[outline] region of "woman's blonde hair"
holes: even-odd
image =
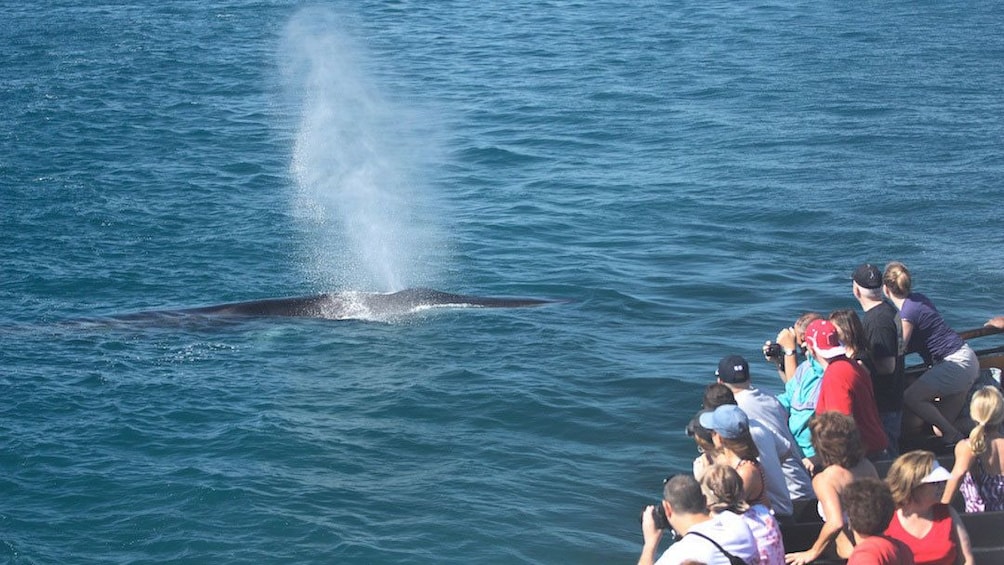
[[[915,450],[899,456],[892,464],[886,476],[885,482],[889,485],[893,499],[897,507],[902,507],[911,500],[916,489],[922,485],[921,480],[933,471],[936,460],[935,456],[931,451]]]
[[[701,480],[701,487],[707,500],[709,512],[717,513],[728,510],[740,515],[750,508],[745,499],[744,487],[742,479],[736,470],[729,466],[721,464],[715,464],[707,469]]]
[[[883,274],[883,283],[889,293],[898,298],[905,298],[910,294],[912,287],[912,281],[911,276],[906,266],[900,262],[893,261],[888,263]]]
[[[1004,420],[1004,395],[994,386],[985,386],[976,391],[973,395],[970,405],[970,416],[977,423],[969,435],[971,450],[978,455],[983,453],[988,449],[987,436],[987,429],[997,431]]]

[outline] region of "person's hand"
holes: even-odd
[[[644,540],[646,546],[654,545],[657,546],[664,531],[656,527],[653,515],[655,507],[650,505],[645,508],[643,513],[641,526]]]
[[[781,330],[778,334],[776,340],[777,343],[787,350],[795,350],[797,345],[795,331],[793,327],[789,327]]]
[[[793,565],[804,565],[813,562],[818,556],[811,549],[806,551],[786,554],[785,559],[786,564]]]
[[[802,459],[802,463],[805,468],[811,477],[814,474],[815,466],[813,462],[810,458],[807,457]]]
[[[997,316],[992,318],[985,323],[985,327],[986,326],[994,327],[1000,329],[1004,329],[1004,316]]]

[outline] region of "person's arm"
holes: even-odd
[[[951,477],[947,482],[941,502],[945,504],[951,504],[952,500],[957,493],[960,485],[965,474],[969,469],[972,463],[974,456],[968,440],[964,440],[957,443],[955,447],[955,460],[953,468],[951,472]]]
[[[655,554],[658,548],[663,532],[662,530],[657,528],[653,519],[654,506],[651,505],[646,507],[642,517],[642,524],[641,524],[644,542],[641,554],[638,561],[638,565],[654,565],[655,561]]]
[[[786,554],[785,563],[794,565],[801,565],[813,562],[820,557],[825,549],[837,538],[844,526],[843,513],[838,494],[829,475],[823,473],[813,478],[813,488],[825,514],[826,518],[819,535],[811,548],[805,551]]]
[[[710,460],[706,453],[702,453],[693,461],[693,474],[696,480],[700,481],[708,467],[709,467],[715,463]]]
[[[782,363],[779,372],[783,381],[785,383],[793,377],[798,366],[797,351],[797,346],[794,328],[785,328],[779,332],[776,341],[785,351],[791,351],[792,355],[783,354]]]
[[[992,318],[985,323],[985,326],[989,326],[994,327],[1000,329],[1004,329],[1004,316],[997,316]]]
[[[760,495],[755,497],[754,494],[759,493],[763,494],[765,487],[761,474],[758,468],[759,462],[757,465],[749,464],[744,464],[740,465],[737,471],[743,482],[744,498],[746,501],[752,504],[752,501]]]
[[[966,529],[958,514],[954,508],[949,507],[950,513],[954,527],[952,534],[953,541],[958,544],[960,550],[958,553],[957,564],[966,565],[975,565],[975,562],[969,537]]]
[[[877,373],[884,375],[894,374],[896,366],[896,357],[882,357],[880,358],[874,358],[873,360]]]
[[[909,345],[913,330],[914,326],[913,323],[905,319],[901,319],[902,329],[902,346],[903,350],[902,352],[904,355],[910,352]]]

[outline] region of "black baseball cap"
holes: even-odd
[[[881,287],[883,283],[883,279],[881,271],[874,265],[870,263],[864,263],[855,270],[852,276],[853,281],[863,288],[870,289],[876,289]]]
[[[723,358],[719,363],[716,375],[723,383],[739,383],[748,381],[750,377],[749,366],[745,358],[738,355],[731,355]]]

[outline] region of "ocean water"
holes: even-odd
[[[28,4],[0,1],[0,508],[0,556],[11,563],[633,563],[641,549],[638,510],[658,497],[663,475],[688,466],[694,448],[682,432],[721,356],[741,352],[753,362],[755,383],[772,392],[781,388],[757,350],[803,311],[854,307],[848,275],[860,261],[903,260],[954,327],[967,330],[1004,311],[1004,97],[1004,6],[993,3],[781,3],[577,1],[425,2],[410,1],[101,3],[63,0]],[[94,323],[118,314],[338,290],[388,291],[419,286],[480,295],[551,297],[570,302],[525,309],[439,309],[391,321],[280,319],[194,324]]]

